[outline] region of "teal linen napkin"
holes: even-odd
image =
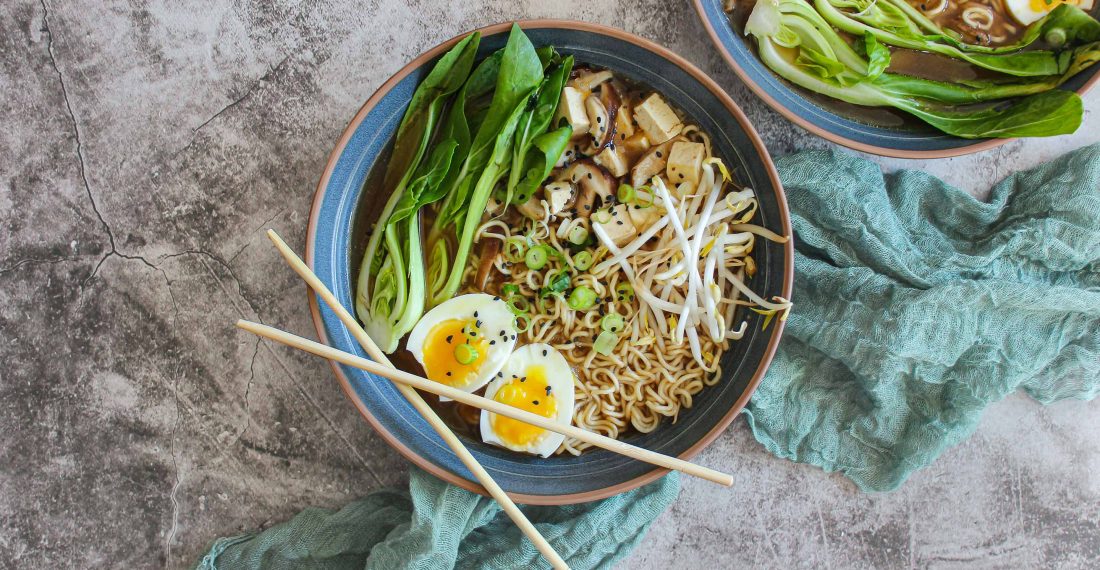
[[[756,438],[778,456],[844,473],[864,490],[889,491],[973,432],[985,407],[1020,389],[1043,404],[1067,398],[1091,399],[1100,391],[1100,145],[1092,145],[1029,171],[1010,176],[995,187],[987,204],[925,173],[909,170],[886,176],[871,162],[836,152],[806,152],[778,160],[790,206],[797,243],[794,302],[780,350],[745,412]]]
[[[515,568],[549,568],[538,552],[493,500],[452,486],[415,467],[410,467],[410,490],[381,489],[336,511],[308,508],[290,520],[258,533],[216,540],[195,568],[202,570],[255,568],[272,569],[304,568],[334,570],[370,569]],[[647,486],[597,502],[557,507],[521,507],[526,515],[561,556],[575,569],[611,567],[633,549],[655,518],[669,506],[679,493],[679,475],[675,472]]]
[[[782,158],[777,163],[788,195],[796,237],[795,303],[780,350],[745,413],[756,438],[775,455],[845,474],[864,490],[890,490],[972,432],[984,408],[1020,388],[1043,404],[1066,398],[1094,398],[1100,390],[1100,145],[1093,145],[1030,171],[1009,177],[993,190],[990,203],[983,203],[927,174],[908,170],[886,176],[871,162],[838,152],[806,152]],[[197,568],[492,568],[547,567],[492,500],[452,487],[412,467],[409,491],[381,490],[336,512],[309,508],[291,520],[255,534],[216,540]],[[607,568],[625,556],[679,492],[679,478],[674,474],[640,489],[599,502],[565,507],[523,507],[542,533],[574,568]]]

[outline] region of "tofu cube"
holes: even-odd
[[[634,135],[635,131],[632,119],[633,112],[628,103],[623,103],[618,110],[615,121],[616,131],[617,132],[615,142],[617,144],[621,144],[628,138]]]
[[[548,206],[550,215],[556,215],[565,210],[566,206],[573,197],[574,191],[573,185],[566,181],[559,181],[550,183],[544,186],[543,191],[544,199]]]
[[[645,207],[635,204],[629,206],[629,215],[638,233],[645,232],[648,228],[665,214],[665,210],[658,202]]]
[[[626,138],[623,144],[619,145],[622,150],[631,155],[639,155],[650,148],[650,142],[643,132],[638,132],[633,135]]]
[[[542,200],[537,196],[531,196],[527,201],[516,206],[518,211],[523,215],[531,219],[538,220],[543,219],[545,210]]]
[[[698,185],[701,172],[701,164],[705,156],[705,147],[702,143],[690,142],[677,142],[672,145],[667,164],[666,171],[668,180],[674,185],[678,185],[684,182],[689,182],[694,186]]]
[[[618,204],[610,209],[610,219],[604,223],[597,222],[593,216],[592,221],[597,224],[603,229],[614,244],[619,247],[623,246],[631,242],[637,235],[637,231],[632,220],[626,204]]]
[[[612,148],[606,148],[593,158],[594,162],[607,169],[610,174],[616,178],[624,176],[629,170],[629,166],[624,156]]]
[[[563,117],[568,121],[572,128],[575,135],[589,131],[591,124],[585,108],[585,95],[580,91],[567,85],[563,90],[560,98],[559,107],[557,114],[558,118]],[[552,125],[558,124],[556,119]]]
[[[679,134],[683,127],[682,123],[675,113],[659,95],[655,93],[647,98],[635,108],[634,117],[638,124],[646,134],[652,144],[660,144]]]

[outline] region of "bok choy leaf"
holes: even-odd
[[[514,25],[501,55],[491,102],[479,119],[471,120],[471,116],[476,117],[482,112],[465,108],[467,125],[477,124],[476,133],[459,168],[448,174],[446,181],[446,196],[429,236],[428,280],[431,284],[430,302],[435,305],[457,293],[476,228],[495,184],[507,175],[512,160],[517,128],[528,105],[528,99],[534,95],[545,77],[543,59],[520,28]],[[453,250],[446,233],[453,229],[455,239]],[[552,57],[544,50],[543,57]],[[453,114],[461,109],[452,109]]]
[[[834,30],[829,21],[803,0],[759,0],[746,25],[746,32],[756,38],[760,57],[768,67],[789,81],[807,89],[857,105],[892,107],[908,112],[946,133],[965,138],[1048,136],[1073,132],[1079,126],[1083,112],[1080,98],[1074,93],[1051,89],[1066,79],[1070,73],[1099,58],[1097,44],[1090,44],[1063,54],[1064,74],[1002,82],[984,81],[949,83],[884,72],[889,63],[889,51],[878,42],[883,38],[877,33],[864,30],[859,47],[865,52],[861,55]],[[951,105],[985,102],[1021,95],[1029,96],[1013,103],[979,108],[958,108]]]
[[[425,164],[421,163],[448,98],[465,83],[474,62],[481,35],[474,33],[461,40],[439,60],[417,88],[398,128],[397,137],[383,182],[385,189],[393,189],[367,245],[357,281],[356,311],[371,338],[387,353],[395,350],[399,341],[413,326],[423,312],[425,293],[423,258],[421,249],[418,210],[444,178],[457,144],[453,139],[437,146]]]

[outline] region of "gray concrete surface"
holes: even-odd
[[[566,17],[615,25],[670,46],[714,76],[747,111],[775,155],[823,145],[763,106],[728,71],[685,1],[607,0],[296,2],[263,3],[46,1],[8,0],[0,4],[0,557],[0,566],[28,568],[185,567],[210,539],[283,520],[307,505],[336,506],[405,477],[405,464],[359,417],[334,383],[326,363],[237,334],[230,323],[241,316],[312,335],[304,289],[271,250],[260,230],[270,225],[301,249],[311,195],[330,149],[349,118],[376,87],[412,57],[452,35],[484,24],[522,17]],[[1045,407],[1016,396],[991,408],[976,435],[893,494],[864,496],[843,478],[766,455],[739,422],[698,458],[701,463],[734,472],[739,482],[731,491],[687,480],[681,497],[624,567],[734,567],[938,568],[1097,567],[1100,554],[1100,404],[1074,402]],[[1042,141],[1014,142],[989,153],[932,163],[881,160],[888,167],[928,168],[980,195],[998,178],[1100,138],[1100,96],[1087,97],[1088,123],[1077,135]]]

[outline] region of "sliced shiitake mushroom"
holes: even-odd
[[[480,261],[478,271],[476,275],[475,286],[478,290],[484,291],[486,287],[490,271],[497,255],[500,251],[502,242],[497,239],[484,239],[481,246]]]
[[[610,80],[614,77],[612,72],[608,70],[595,72],[587,68],[583,68],[572,81],[572,86],[583,92],[589,92],[593,91],[602,84]]]
[[[576,196],[571,207],[578,216],[587,217],[614,193],[615,185],[615,179],[604,169],[590,159],[583,159],[572,164],[561,173],[558,180],[568,180],[577,186]]]
[[[649,183],[652,178],[665,170],[669,153],[673,144],[687,139],[682,136],[676,136],[661,144],[651,147],[635,164],[631,170],[631,182],[636,188]]]
[[[587,154],[591,155],[598,154],[601,150],[614,144],[614,138],[616,131],[616,119],[622,101],[617,88],[611,82],[602,84],[599,95],[593,94],[586,99],[586,111],[591,123],[589,132],[594,140]]]

